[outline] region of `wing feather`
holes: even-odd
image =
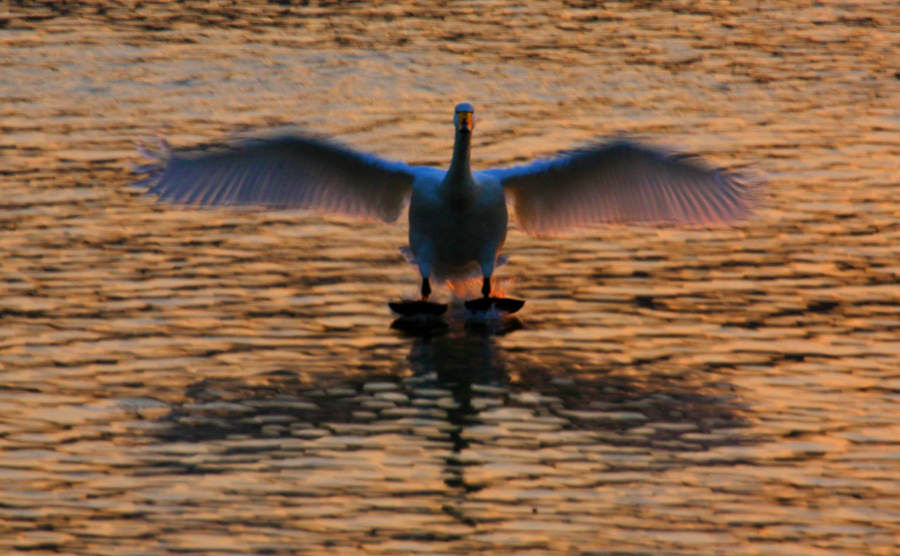
[[[180,150],[156,156],[141,147],[141,154],[155,156],[160,163],[139,168],[151,176],[139,184],[149,186],[148,192],[168,201],[197,206],[222,206],[255,205],[273,209],[310,209],[365,218],[378,218],[385,221],[396,220],[408,199],[417,168],[403,163],[388,161],[319,139],[296,134],[281,134],[208,147],[203,149]]]
[[[753,188],[737,176],[705,166],[693,157],[672,156],[627,142],[619,142],[604,146],[595,146],[517,167],[482,172],[499,180],[512,197],[516,216],[524,230],[533,235],[550,235],[578,228],[626,222],[720,225],[729,224],[749,216],[753,203]]]

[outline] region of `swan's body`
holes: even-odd
[[[485,178],[471,185],[473,195],[459,199],[438,181],[426,180],[414,182],[409,215],[409,234],[410,248],[422,276],[426,277],[433,274],[439,278],[466,275],[475,262],[488,277],[492,273],[498,253],[506,238],[508,218],[505,196],[501,185],[494,179]],[[453,241],[443,241],[439,238],[453,238]]]
[[[508,227],[507,194],[514,199],[516,217],[524,230],[533,235],[545,235],[608,223],[637,222],[667,222],[689,224],[726,224],[744,217],[750,212],[746,186],[734,177],[678,157],[671,157],[625,142],[586,149],[519,167],[472,172],[470,164],[471,139],[474,127],[474,110],[470,104],[459,104],[455,113],[456,136],[452,160],[448,170],[391,162],[327,142],[298,135],[284,135],[247,141],[219,150],[172,153],[163,142],[163,164],[143,169],[152,174],[144,183],[161,198],[196,205],[261,205],[276,209],[304,208],[391,221],[396,220],[409,199],[409,236],[411,253],[422,277],[422,299],[429,297],[431,276],[451,277],[469,272],[476,264],[484,277],[483,295],[490,296],[490,283]]]

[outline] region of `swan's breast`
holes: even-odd
[[[479,184],[479,191],[473,203],[462,204],[442,194],[438,188],[414,190],[410,206],[410,246],[417,257],[430,256],[433,266],[448,268],[465,266],[485,258],[493,258],[505,240],[508,217],[503,191],[498,184],[489,183],[484,186]]]

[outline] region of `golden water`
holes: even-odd
[[[484,2],[291,7],[278,4],[142,2],[126,9],[101,2],[0,4],[0,550],[12,554],[649,554],[896,554],[900,543],[900,199],[899,26],[895,2],[733,2],[510,3]],[[479,113],[473,156],[477,167],[512,164],[619,133],[689,152],[769,183],[755,219],[728,231],[612,228],[568,238],[538,241],[512,230],[500,279],[508,294],[528,300],[519,319],[492,333],[451,320],[450,333],[426,342],[392,329],[386,301],[415,295],[418,279],[396,250],[405,243],[405,225],[365,224],[307,215],[185,210],[162,206],[126,187],[134,140],[164,129],[174,146],[214,139],[236,130],[295,124],[385,157],[445,166],[452,142],[451,108],[461,100],[474,103]]]

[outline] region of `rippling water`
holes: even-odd
[[[169,3],[148,1],[127,8],[101,2],[0,4],[0,548],[4,553],[117,555],[196,554],[896,554],[900,543],[900,263],[899,23],[894,2],[711,2],[531,3],[525,8],[501,2],[290,7],[282,4]],[[418,279],[396,250],[406,242],[404,225],[363,224],[307,215],[185,210],[158,205],[126,186],[134,139],[165,131],[175,146],[213,139],[242,129],[294,124],[385,156],[422,164],[446,165],[452,141],[451,110],[460,101],[474,102],[480,114],[473,155],[477,167],[510,164],[620,133],[689,152],[769,182],[763,206],[753,221],[726,231],[612,228],[564,239],[538,240],[511,231],[500,276],[505,292],[529,300],[519,318],[494,327],[474,326],[454,315],[443,334],[421,338],[393,328],[386,301],[415,295]]]

